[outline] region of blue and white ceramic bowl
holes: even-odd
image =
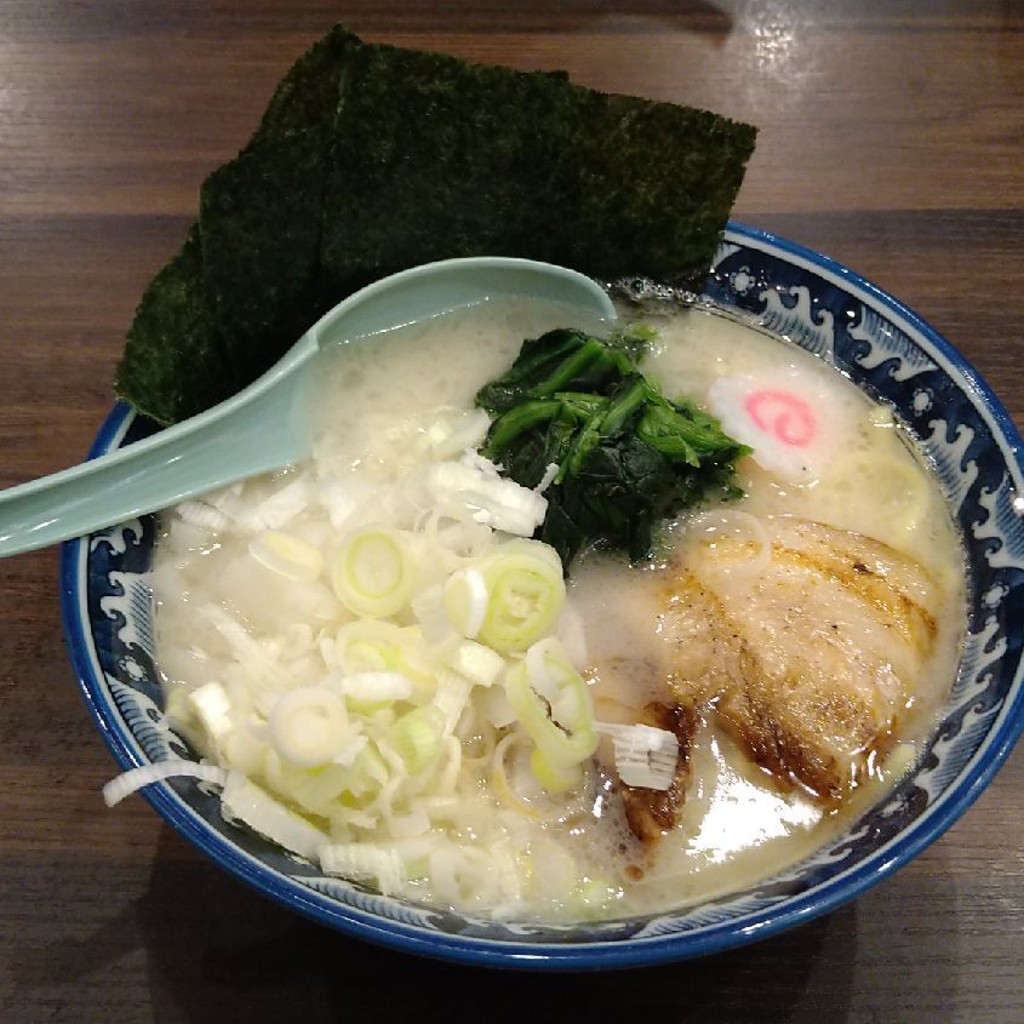
[[[377,896],[319,871],[222,822],[216,797],[190,778],[149,786],[145,795],[164,818],[219,865],[284,904],[340,931],[402,950],[468,963],[560,970],[648,964],[706,954],[754,941],[825,913],[885,878],[943,833],[963,814],[993,777],[1024,727],[1021,656],[1024,643],[1024,469],[1021,438],[998,400],[952,347],[903,305],[841,266],[798,246],[735,224],[726,234],[704,294],[715,303],[744,311],[834,363],[867,392],[892,404],[933,461],[968,550],[969,629],[958,674],[941,723],[918,770],[836,842],[799,866],[756,887],[688,910],[572,927],[512,925],[460,917]],[[62,556],[62,594],[66,636],[87,704],[110,750],[124,768],[191,755],[165,723],[154,661],[151,597],[147,580],[155,532],[154,520],[145,518],[66,544]],[[91,454],[97,455],[145,435],[148,427],[119,405],[105,422]]]

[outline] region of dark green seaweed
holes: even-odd
[[[200,211],[204,290],[232,364],[246,367],[250,378],[266,370],[283,354],[282,339],[294,341],[333,303],[320,277],[323,197],[333,142],[337,111],[351,55],[362,46],[355,36],[338,29],[318,42],[291,70],[279,87],[257,132],[239,156],[210,175],[202,187]]]
[[[227,355],[202,288],[202,253],[196,226],[189,233],[182,249],[156,276],[144,293],[129,331],[116,379],[117,392],[143,414],[157,422],[170,423],[195,415],[222,399],[226,387],[244,380],[227,361]]]

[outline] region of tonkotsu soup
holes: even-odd
[[[953,682],[964,623],[963,564],[959,540],[930,471],[893,418],[828,365],[786,341],[700,308],[661,318],[640,367],[667,397],[684,396],[752,451],[735,466],[741,497],[702,503],[663,523],[649,557],[631,563],[623,553],[593,547],[573,559],[567,578],[555,549],[533,538],[560,477],[554,466],[536,488],[517,485],[479,453],[492,419],[473,403],[479,388],[508,369],[524,342],[558,323],[560,311],[504,300],[378,336],[332,354],[318,402],[326,411],[313,460],[183,504],[165,515],[153,570],[159,659],[169,719],[204,759],[222,767],[224,815],[338,875],[405,899],[503,919],[570,921],[663,911],[743,888],[789,867],[844,830],[912,765]]]

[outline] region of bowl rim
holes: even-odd
[[[896,871],[943,835],[971,807],[1003,765],[1024,729],[1024,666],[1020,666],[1006,701],[988,728],[986,737],[960,772],[957,786],[940,794],[924,816],[857,863],[779,905],[762,908],[688,931],[619,939],[524,943],[432,931],[333,902],[329,897],[279,873],[206,827],[205,822],[165,782],[147,787],[141,792],[158,814],[194,846],[232,874],[279,903],[339,932],[404,952],[479,966],[565,971],[642,966],[709,955],[766,938],[819,917],[852,900]],[[1005,407],[976,370],[955,347],[901,301],[830,257],[760,229],[730,220],[723,238],[782,259],[858,295],[890,321],[921,335],[948,361],[975,397],[978,410],[1009,444],[1002,455],[1024,478],[1024,441]],[[124,771],[144,763],[139,746],[118,716],[97,697],[102,675],[82,599],[91,538],[85,536],[62,544],[59,573],[61,613],[65,640],[84,703],[112,755]],[[119,401],[106,417],[88,454],[92,458],[121,443],[136,414]]]

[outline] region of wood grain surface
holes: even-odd
[[[706,107],[759,124],[762,133],[735,211],[737,218],[824,251],[898,296],[961,349],[1024,425],[1024,5],[1016,2],[829,0],[623,0],[354,0],[346,1],[202,0],[0,0],[0,486],[11,485],[79,461],[111,403],[111,378],[143,285],[180,245],[204,176],[244,144],[282,72],[316,38],[339,19],[367,38],[532,69],[565,68],[582,84]],[[107,812],[98,791],[115,768],[80,699],[62,641],[54,549],[0,561],[0,1022],[144,1022],[645,1020],[750,1022],[1024,1022],[1024,751],[1018,750],[966,816],[914,862],[848,906],[779,937],[701,961],[619,973],[578,976],[507,975],[410,958],[331,934],[293,916],[216,870],[136,798]]]

